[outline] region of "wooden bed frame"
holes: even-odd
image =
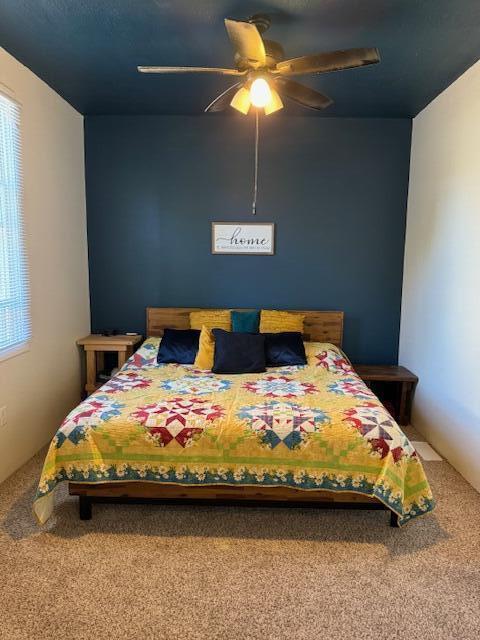
[[[79,511],[81,519],[92,519],[92,503],[97,502],[120,503],[155,503],[159,504],[186,503],[217,505],[229,505],[311,507],[334,509],[365,509],[390,511],[391,517],[390,522],[391,526],[398,526],[398,516],[382,503],[373,498],[352,492],[331,492],[323,490],[302,490],[286,487],[238,486],[217,485],[213,486],[189,486],[161,483],[133,481],[129,482],[99,483],[69,483],[69,494],[79,496]],[[307,341],[327,342],[342,346],[344,312],[307,310],[294,312],[305,314],[304,337]],[[148,307],[147,312],[147,336],[162,336],[165,328],[189,329],[189,311],[204,310],[200,308],[158,308]]]
[[[344,313],[340,311],[294,310],[288,311],[305,315],[304,324],[304,341],[328,342],[340,347],[342,346]],[[157,308],[149,307],[146,311],[146,317],[147,335],[161,337],[165,328],[186,329],[190,328],[189,314],[193,311],[203,311],[203,308]],[[235,309],[239,311],[249,311],[252,309]],[[220,309],[210,309],[216,311]]]

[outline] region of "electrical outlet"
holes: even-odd
[[[0,428],[2,427],[6,427],[7,423],[7,407],[5,406],[1,407],[0,408]]]

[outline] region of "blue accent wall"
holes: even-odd
[[[108,328],[144,332],[146,306],[173,306],[334,309],[345,310],[344,348],[353,361],[367,363],[397,363],[411,128],[410,119],[321,119],[305,117],[271,118],[261,120],[258,215],[252,218],[254,118],[211,116],[146,116],[87,116],[85,122],[87,201],[92,330]],[[276,222],[276,251],[274,256],[223,256],[211,254],[211,221],[250,221]]]

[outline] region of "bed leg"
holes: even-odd
[[[399,526],[399,516],[394,511],[390,511],[390,526],[398,528]]]
[[[92,501],[88,496],[80,495],[79,498],[79,516],[81,520],[90,520],[92,517]]]

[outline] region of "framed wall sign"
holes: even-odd
[[[212,222],[212,254],[232,254],[255,255],[274,255],[274,223],[260,223]]]

